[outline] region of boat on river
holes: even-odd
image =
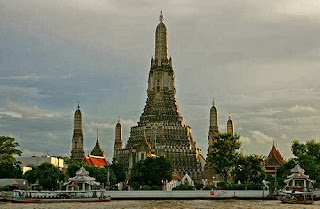
[[[280,196],[279,198],[282,203],[297,204],[311,204],[314,202],[313,197],[314,196],[313,192],[304,192],[292,190],[284,190],[286,191],[281,191]]]
[[[96,202],[109,202],[112,198],[109,196],[105,196],[103,191],[99,190],[95,191],[94,190],[89,192],[87,191],[33,191],[19,190],[15,190],[11,192],[2,192],[1,195],[3,200],[12,202],[13,203],[49,203],[72,202],[81,202],[85,203]]]
[[[295,204],[311,204],[314,202],[313,198],[314,194],[312,191],[312,186],[314,182],[313,180],[310,180],[308,175],[304,174],[305,170],[301,168],[299,164],[295,164],[297,165],[292,169],[291,170],[291,175],[287,176],[287,178],[284,182],[287,184],[283,190],[280,190],[280,195],[278,199],[282,202],[284,203]]]

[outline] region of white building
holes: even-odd
[[[62,170],[64,166],[64,160],[60,158],[48,156],[33,156],[31,157],[19,157],[15,158],[21,163],[20,165],[23,172],[24,173],[30,170],[32,170],[32,167],[37,166],[38,166],[43,163],[48,162]]]

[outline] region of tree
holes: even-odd
[[[123,182],[125,181],[126,177],[125,171],[125,167],[124,164],[120,163],[113,163],[111,166],[111,170],[112,170],[116,177],[116,183]]]
[[[37,180],[37,169],[38,167],[36,166],[31,169],[33,170],[30,170],[24,173],[23,176],[24,179],[28,179],[26,180],[30,183],[28,184],[34,184]]]
[[[22,172],[20,167],[18,163],[1,163],[0,166],[0,178],[21,178],[22,176]]]
[[[47,190],[54,190],[58,189],[59,185],[58,183],[59,181],[63,181],[65,177],[63,172],[61,171],[56,167],[50,163],[46,162],[34,167],[31,171],[27,171],[24,176],[28,181],[30,183],[34,183],[38,180],[39,185],[44,189]]]
[[[294,168],[295,164],[295,162],[294,160],[290,160],[288,161],[279,167],[276,171],[276,175],[277,185],[274,185],[278,188],[283,188],[285,185],[284,181],[291,173],[291,169]]]
[[[230,176],[232,171],[235,166],[240,154],[238,151],[241,146],[241,142],[239,140],[240,135],[222,134],[217,134],[214,141],[212,145],[211,150],[208,155],[208,160],[211,165],[215,170],[222,178],[222,180],[226,181],[228,180],[228,176]]]
[[[173,168],[172,163],[169,159],[162,156],[154,158],[150,157],[144,160],[142,160],[134,164],[132,169],[131,172],[131,180],[132,182],[136,182],[140,185],[146,185],[151,186],[155,185],[160,187],[164,181],[170,181],[172,178],[172,174]]]
[[[317,182],[315,186],[320,186],[320,142],[316,142],[315,140],[307,141],[305,144],[301,143],[297,140],[293,141],[292,146],[291,148],[293,153],[296,156],[296,160],[305,171],[306,174],[310,176],[311,179],[316,180],[316,183]]]
[[[248,156],[245,156],[241,154],[237,161],[236,160],[236,165],[234,170],[233,173],[233,179],[236,184],[239,180],[240,181],[244,184],[246,189],[247,189],[249,183],[260,184],[265,179],[266,173],[263,165],[264,161],[263,157],[258,155],[252,154]]]
[[[20,145],[16,142],[15,143],[15,139],[10,137],[4,136],[0,136],[0,164],[7,163],[15,163],[16,161],[16,160],[13,155],[17,155],[21,156],[21,151],[16,148]]]

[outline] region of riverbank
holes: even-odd
[[[184,190],[166,191],[144,190],[144,191],[141,190],[137,191],[104,191],[105,195],[111,196],[112,200],[196,200],[215,199],[219,200],[228,199],[251,200],[272,200],[277,199],[269,194],[269,190]],[[315,200],[320,200],[320,190],[314,192],[315,196],[314,197]],[[33,195],[31,196],[43,195],[43,192],[32,191]],[[91,195],[92,191],[86,193]],[[101,191],[94,191],[99,193],[99,196]],[[53,193],[55,192],[48,191],[48,193]]]
[[[142,209],[147,208],[158,209],[167,208],[178,209],[195,208],[204,209],[208,208],[223,209],[246,209],[250,208],[259,209],[272,209],[276,208],[287,209],[296,209],[298,205],[284,204],[277,200],[246,200],[227,199],[223,200],[111,200],[111,202],[105,203],[61,203],[39,204],[30,204],[0,203],[0,209],[35,209],[53,209],[57,208],[62,209],[85,209],[89,208],[93,209],[97,208],[124,209]],[[303,208],[314,209],[320,208],[320,201],[316,201],[311,205],[303,206]]]
[[[184,200],[207,199],[244,199],[242,200],[250,199],[254,199],[258,200],[269,199],[269,191],[265,190],[193,190],[181,191],[183,190],[177,191],[178,190],[172,191],[152,191],[148,190],[144,191],[138,190],[140,191],[107,191],[106,194],[110,195],[113,200],[139,200],[137,199],[146,200],[168,200],[172,199],[179,200]]]

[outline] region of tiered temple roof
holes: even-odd
[[[100,156],[88,155],[86,156],[84,156],[83,161],[89,165],[92,165],[96,167],[104,167],[109,164],[107,160],[106,161],[105,157]]]
[[[285,161],[283,157],[279,151],[273,143],[272,149],[271,150],[266,160],[265,161],[265,166],[266,172],[272,175],[275,175],[276,169],[280,167],[281,165],[285,163]]]

